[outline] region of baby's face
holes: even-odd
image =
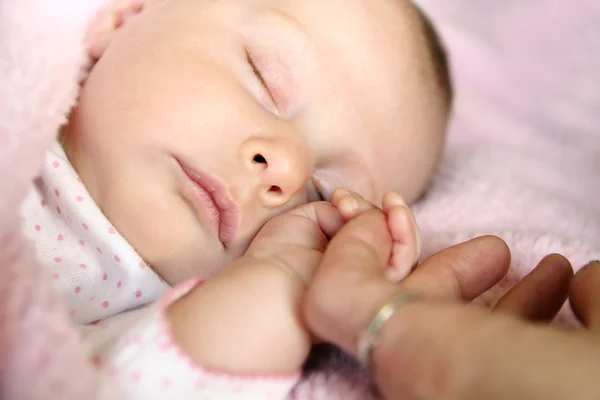
[[[434,168],[441,150],[447,113],[436,92],[425,83],[425,51],[416,14],[404,0],[161,0],[149,0],[144,10],[120,27],[83,85],[80,100],[67,129],[65,148],[79,175],[106,216],[151,266],[172,285],[191,276],[206,277],[242,254],[265,221],[302,203],[329,197],[336,187],[347,188],[378,204],[384,191],[396,188],[410,201],[419,196]]]

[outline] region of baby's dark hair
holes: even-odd
[[[447,53],[443,43],[436,29],[428,16],[419,6],[414,5],[421,23],[422,33],[426,43],[429,60],[431,64],[435,86],[443,95],[446,104],[450,109],[453,99],[453,88],[450,73],[450,68]]]

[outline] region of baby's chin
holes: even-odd
[[[66,124],[62,125],[59,130],[57,138],[58,142],[64,151],[69,161],[76,172],[79,173],[78,169],[80,156],[77,142],[75,132],[76,132],[75,127],[72,121],[74,110],[73,110]],[[81,176],[79,177],[83,180]]]
[[[66,148],[71,146],[70,145],[70,139],[68,134],[69,128],[70,120],[68,120],[67,123],[61,126],[58,131],[57,138],[58,143],[60,144],[63,149],[67,152]]]

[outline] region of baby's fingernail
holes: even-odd
[[[359,201],[354,197],[351,195],[349,195],[344,198],[345,206],[346,210],[353,213],[357,210],[359,209],[360,205]]]
[[[386,195],[388,201],[390,205],[395,207],[398,206],[406,206],[406,203],[402,197],[397,192],[393,191],[394,192],[390,192]]]
[[[592,267],[597,268],[595,267],[600,267],[600,261],[596,260],[592,260],[594,261],[590,261],[585,267],[585,268]]]
[[[332,197],[337,197],[341,199],[342,198],[350,194],[348,190],[341,188],[339,188],[339,187],[335,189],[332,194]]]

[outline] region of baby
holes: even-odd
[[[102,375],[130,398],[192,397],[201,394],[235,398],[284,398],[296,382],[312,341],[298,313],[300,300],[329,238],[348,220],[378,204],[384,208],[394,243],[389,278],[401,279],[417,259],[419,246],[416,226],[407,205],[422,194],[440,156],[452,96],[444,54],[429,23],[410,2],[403,0],[220,0],[118,0],[97,17],[89,32],[89,52],[95,62],[81,89],[80,98],[24,208],[26,234],[35,241],[41,261],[46,264],[81,327],[84,340]]]

